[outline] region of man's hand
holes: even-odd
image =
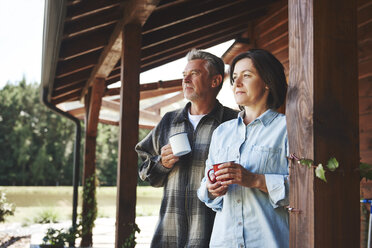
[[[163,166],[167,168],[172,168],[174,165],[179,159],[179,157],[173,155],[173,152],[169,143],[161,148],[161,161],[160,161]]]

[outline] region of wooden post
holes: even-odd
[[[290,153],[294,153],[300,157],[312,159],[317,163],[325,165],[330,157],[336,157],[341,166],[334,172],[326,172],[327,183],[315,178],[313,170],[297,164],[292,164],[290,179],[290,206],[302,212],[290,212],[290,247],[349,247],[359,247],[359,174],[357,170],[359,163],[358,106],[358,90],[356,1],[344,0],[289,0],[288,8],[289,14],[289,86],[286,109]]]
[[[85,152],[84,157],[83,180],[83,185],[85,186],[87,182],[91,177],[95,175],[96,161],[96,144],[97,130],[99,118],[99,114],[103,95],[104,95],[105,83],[104,79],[96,79],[92,87],[88,96],[85,100],[86,115],[85,122]],[[95,203],[95,178],[93,178],[92,188],[89,190],[90,194],[89,199],[94,199],[94,200],[86,201],[86,199],[83,199],[82,206],[83,233],[86,234],[82,236],[81,245],[83,247],[88,247],[92,245],[92,230],[89,230],[91,225],[87,223],[89,218],[89,213],[92,209],[96,208]]]
[[[136,199],[137,171],[137,155],[134,148],[138,140],[139,102],[139,95],[140,89],[139,85],[140,63],[141,41],[141,33],[142,29],[140,24],[134,23],[126,24],[122,33],[121,77],[122,86],[121,84],[120,123],[119,150],[117,177],[117,201],[116,224],[115,247],[121,248],[125,240],[134,232]]]

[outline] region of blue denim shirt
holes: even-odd
[[[284,248],[289,246],[289,236],[288,213],[285,207],[289,203],[288,180],[288,163],[287,159],[288,149],[286,122],[285,116],[272,110],[268,110],[247,126],[243,121],[244,112],[239,113],[239,118],[221,124],[214,132],[212,138],[205,170],[205,175],[212,165],[220,162],[233,161],[240,164],[245,168],[253,173],[264,174],[268,193],[263,192],[258,189],[243,187],[235,184],[229,186],[228,191],[225,195],[210,200],[206,186],[206,177],[203,178],[198,192],[199,199],[216,212],[216,216],[211,237],[210,247],[246,247],[273,248],[277,247]]]

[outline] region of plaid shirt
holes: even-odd
[[[214,212],[197,198],[197,190],[204,175],[205,162],[208,156],[209,146],[212,134],[216,127],[223,122],[237,117],[237,111],[231,109],[223,106],[217,101],[216,105],[212,111],[201,119],[195,131],[191,123],[188,119],[188,110],[191,105],[190,101],[183,109],[169,112],[165,115],[157,126],[136,146],[136,150],[143,162],[139,172],[141,179],[147,181],[154,187],[164,187],[163,196],[158,224],[152,240],[151,247],[171,248],[180,247],[208,247],[214,220]],[[170,136],[179,132],[187,132],[191,147],[192,147],[192,152],[181,157],[179,161],[170,169],[163,166],[160,162],[161,147],[168,144]]]

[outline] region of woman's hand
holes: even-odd
[[[173,152],[169,143],[161,148],[161,161],[160,161],[163,166],[167,168],[172,168],[174,165],[179,159],[179,157],[173,155]]]
[[[268,192],[267,189],[264,174],[258,174],[252,173],[239,164],[232,162],[228,162],[223,164],[219,165],[219,170],[215,174],[217,180],[220,181],[222,186],[227,186],[233,184],[237,184],[246,187],[253,188],[257,188],[264,192]]]
[[[228,187],[227,185],[221,185],[221,182],[217,181],[214,183],[212,183],[208,178],[207,180],[206,185],[209,193],[209,197],[212,199],[217,198],[215,197],[221,196],[225,194],[226,194]]]

